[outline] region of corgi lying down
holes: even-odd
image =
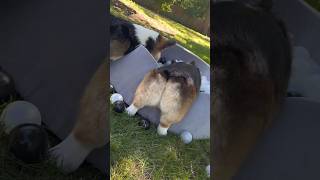
[[[228,180],[233,178],[259,138],[266,128],[271,124],[274,117],[278,111],[286,95],[291,68],[292,55],[291,54],[291,44],[285,28],[281,21],[274,17],[270,11],[272,2],[267,0],[263,0],[255,5],[249,5],[233,1],[213,3],[212,6],[214,31],[213,36],[214,45],[213,50],[213,70],[211,74],[213,82],[213,99],[211,107],[213,111],[211,114],[213,123],[213,166],[214,172],[213,177],[217,180]]]
[[[146,74],[144,78],[138,86],[135,93],[132,104],[125,111],[130,115],[134,115],[140,109],[146,106],[151,106],[159,108],[161,113],[160,119],[160,123],[157,129],[158,135],[167,135],[167,131],[172,124],[178,123],[182,120],[191,107],[192,104],[195,100],[198,97],[201,83],[201,77],[199,69],[192,63],[190,64],[182,62],[174,63],[170,65],[151,70],[150,72]]]

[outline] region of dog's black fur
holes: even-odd
[[[164,66],[161,67],[157,69],[157,73],[158,71],[166,79],[181,78],[186,85],[187,83],[188,78],[192,79],[194,86],[196,90],[197,96],[199,92],[201,84],[201,76],[199,68],[196,66],[194,62],[190,63],[180,62],[178,63],[174,63],[170,65]]]
[[[128,42],[130,45],[128,49],[124,52],[123,53],[124,56],[134,50],[137,46],[141,44],[145,44],[146,49],[152,54],[156,52],[160,52],[165,48],[173,45],[177,43],[176,42],[172,40],[164,40],[161,35],[159,36],[155,39],[151,37],[150,37],[145,41],[147,42],[141,42],[138,37],[136,31],[135,27],[132,23],[122,19],[116,17],[112,15],[111,16],[111,22],[110,29],[111,41],[116,40],[120,42]],[[113,51],[113,49],[110,50]]]
[[[213,103],[211,106],[213,110],[212,116],[213,124],[213,153],[214,179],[225,180],[233,177],[260,136],[269,125],[279,109],[282,102],[285,97],[291,69],[291,44],[284,24],[279,20],[270,12],[272,1],[264,0],[256,4],[245,4],[238,2],[223,2],[213,3],[211,8],[213,20],[213,58],[211,68],[213,68],[211,74],[213,81]]]
[[[124,56],[125,55],[129,53],[135,49],[141,43],[138,39],[135,32],[135,28],[132,23],[129,22],[111,15],[110,35],[110,39],[113,40],[118,40],[122,42],[125,41],[129,41],[130,43],[130,45],[126,52],[124,52]]]

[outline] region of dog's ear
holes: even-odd
[[[121,30],[125,37],[131,37],[135,35],[135,28],[130,26],[126,24],[122,24],[121,26]]]

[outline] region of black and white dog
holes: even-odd
[[[167,39],[157,32],[143,27],[139,25],[131,23],[122,19],[118,18],[114,16],[111,16],[111,20],[110,33],[111,37],[110,40],[110,60],[116,60],[129,53],[135,49],[140,44],[144,45],[153,56],[157,60],[159,60],[161,56],[161,51],[166,48],[175,44],[175,41]]]

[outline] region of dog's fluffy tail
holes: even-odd
[[[176,41],[166,39],[161,35],[159,35],[155,41],[153,38],[149,37],[147,41],[146,42],[146,49],[148,49],[151,53],[154,50],[162,51],[164,49],[168,47],[176,44]]]

